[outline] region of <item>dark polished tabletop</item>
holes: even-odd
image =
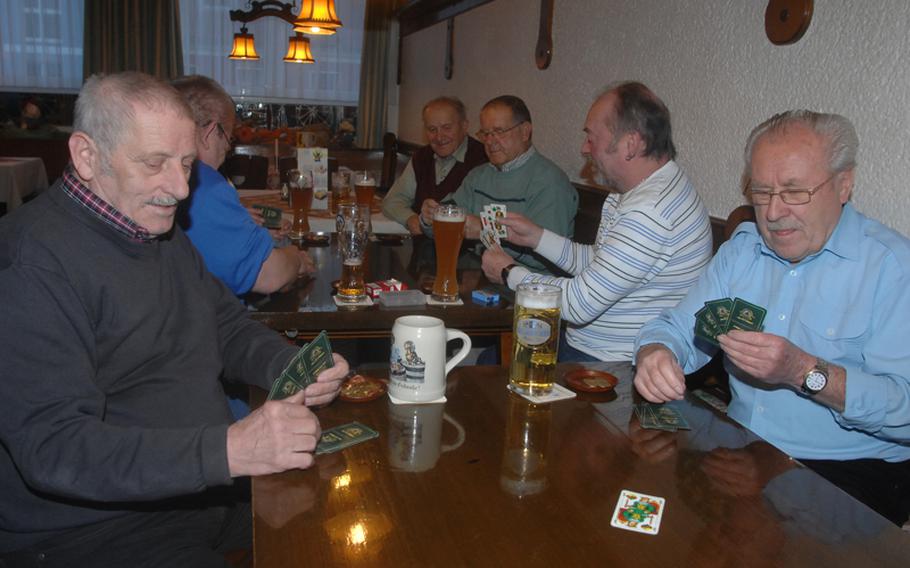
[[[446,404],[394,406],[384,397],[363,404],[336,401],[318,412],[323,429],[356,420],[378,431],[381,436],[334,454],[320,455],[311,469],[253,478],[254,549],[257,568],[297,566],[807,566],[906,566],[910,560],[910,536],[831,484],[695,398],[672,403],[693,427],[691,431],[667,432],[640,429],[632,408],[631,366],[602,363],[589,366],[610,371],[621,380],[615,392],[535,406],[506,390],[507,367],[458,367],[449,375]],[[609,520],[623,488],[667,499],[658,535],[645,535],[612,527]],[[570,367],[560,366],[560,376]]]
[[[512,306],[510,292],[501,286],[493,287],[501,294],[501,301],[496,306],[482,306],[471,302],[472,290],[491,286],[481,270],[480,256],[472,250],[473,245],[468,243],[463,247],[459,258],[457,274],[463,306],[426,306],[391,308],[375,305],[368,307],[338,308],[333,299],[332,282],[339,278],[343,264],[334,237],[329,246],[305,246],[317,266],[317,273],[312,277],[299,280],[290,290],[266,296],[248,295],[247,300],[253,318],[279,331],[296,330],[305,336],[327,330],[335,337],[366,337],[387,336],[396,318],[406,314],[419,313],[442,318],[448,327],[460,329],[470,334],[497,334],[512,330]],[[436,272],[434,241],[422,236],[415,237],[373,236],[364,267],[366,282],[396,278],[412,289],[426,288]]]

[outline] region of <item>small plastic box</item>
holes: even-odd
[[[379,304],[384,307],[405,307],[426,305],[426,295],[419,290],[401,290],[399,291],[381,291],[378,296]]]
[[[481,290],[476,290],[472,291],[472,302],[483,305],[490,306],[498,304],[500,297],[498,293],[492,290],[483,289]]]

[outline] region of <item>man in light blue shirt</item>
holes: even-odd
[[[747,195],[755,207],[756,224],[744,223],[711,261],[705,273],[680,303],[643,327],[636,342],[636,387],[646,399],[658,402],[682,398],[685,388],[684,375],[705,365],[717,349],[694,338],[695,314],[707,300],[738,297],[768,309],[762,332],[732,331],[718,337],[733,394],[729,415],[790,455],[797,458],[898,524],[906,520],[910,505],[910,285],[910,240],[859,213],[848,203],[853,187],[857,138],[851,123],[843,116],[793,110],[773,117],[753,130],[746,146]]]

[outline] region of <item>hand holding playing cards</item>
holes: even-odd
[[[482,266],[484,273],[489,281],[496,283],[502,283],[501,276],[502,269],[515,262],[513,258],[497,246],[496,248],[488,248],[484,253],[482,257]]]
[[[299,392],[282,400],[270,400],[243,419],[231,425],[227,432],[227,458],[231,477],[268,474],[294,469],[304,469],[310,467],[314,460],[313,453],[321,433],[319,422],[315,415],[304,404],[304,392]]]
[[[673,353],[662,344],[650,344],[644,346],[638,351],[636,363],[636,372],[634,380],[634,384],[639,393],[646,399],[652,402],[666,402],[672,400],[683,399],[685,391],[685,379],[684,374]]]
[[[732,330],[716,338],[731,363],[754,378],[770,384],[787,384],[798,389],[802,383],[803,376],[815,363],[815,357],[803,351],[783,337],[768,333],[737,330]]]
[[[543,228],[537,225],[523,215],[512,212],[498,222],[506,227],[508,231],[506,239],[510,242],[517,245],[531,248],[535,248],[539,243],[543,233]]]
[[[324,370],[317,375],[316,382],[307,386],[304,392],[306,396],[305,403],[308,406],[318,406],[332,401],[338,394],[342,384],[349,372],[349,367],[347,361],[339,354],[333,353],[334,366]]]

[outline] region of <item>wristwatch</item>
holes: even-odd
[[[828,363],[821,358],[817,358],[815,366],[805,374],[801,388],[802,392],[808,395],[815,395],[822,391],[826,386],[828,381]]]
[[[502,283],[508,287],[508,278],[510,271],[518,265],[515,263],[511,263],[502,269],[501,274]]]

